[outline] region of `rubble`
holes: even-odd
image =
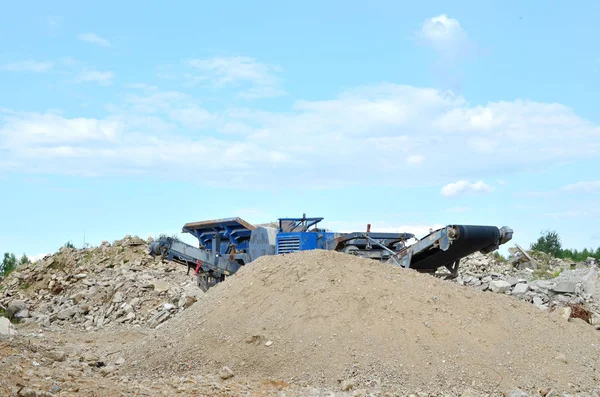
[[[483,291],[508,294],[517,299],[528,302],[545,311],[552,311],[568,307],[579,306],[590,312],[590,319],[600,317],[600,281],[598,268],[595,261],[590,258],[582,263],[554,258],[542,253],[529,253],[520,247],[508,250],[517,253],[517,258],[511,258],[506,261],[499,260],[492,254],[475,253],[461,260],[458,277],[450,280],[459,284],[476,288]],[[444,276],[445,272],[441,270],[440,274]],[[529,265],[533,261],[535,266]]]
[[[147,254],[149,240],[127,235],[124,239],[81,250],[64,248],[30,266],[21,267],[0,282],[0,370],[3,374],[0,395],[101,395],[105,396],[140,395],[338,395],[349,396],[370,395],[459,396],[498,395],[541,396],[577,395],[599,385],[600,287],[598,264],[593,258],[577,263],[519,249],[517,257],[505,261],[494,255],[477,253],[461,260],[458,277],[445,280],[336,253],[313,252],[261,259],[203,295],[184,266],[155,259]],[[600,397],[600,389],[591,393]]]
[[[136,236],[128,236],[111,244],[107,242],[98,247],[78,250],[66,248],[33,264],[19,267],[3,281],[4,289],[0,294],[0,305],[6,307],[5,316],[21,322],[34,322],[45,326],[74,327],[85,329],[120,326],[143,326],[154,327],[174,315],[190,307],[202,292],[196,287],[193,277],[181,272],[181,265],[156,259],[148,254],[148,242]]]

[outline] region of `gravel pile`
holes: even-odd
[[[131,347],[125,364],[120,368],[121,374],[131,377],[176,374],[221,374],[223,382],[241,377],[287,383],[302,387],[323,387],[341,392],[407,395],[472,395],[512,393],[555,395],[550,393],[591,393],[600,383],[600,333],[580,319],[572,318],[563,311],[544,311],[531,304],[500,293],[491,293],[389,265],[334,252],[311,251],[300,253],[260,258],[202,296],[195,305],[152,332],[151,341],[141,340]]]

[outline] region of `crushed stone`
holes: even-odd
[[[118,369],[128,376],[139,374],[181,374],[190,372],[218,374],[225,365],[237,376],[260,379],[268,378],[304,387],[323,387],[331,390],[354,389],[375,390],[379,393],[442,393],[459,396],[466,390],[477,394],[506,395],[515,390],[535,394],[541,388],[568,393],[577,391],[591,393],[600,383],[600,333],[578,318],[569,320],[506,294],[492,293],[442,280],[432,276],[340,253],[319,250],[260,258],[205,294],[190,308],[152,332],[152,344],[141,340],[131,346],[127,361]]]

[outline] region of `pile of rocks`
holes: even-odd
[[[598,268],[594,261],[589,260],[580,263],[554,258],[541,254],[537,254],[537,263],[535,267],[523,267],[511,261],[505,261],[499,260],[491,254],[484,254],[477,252],[462,260],[459,269],[459,276],[452,281],[460,284],[495,293],[511,295],[520,300],[529,302],[543,310],[549,311],[564,308],[575,316],[574,307],[589,313],[585,320],[600,329],[600,281]],[[533,257],[536,253],[528,253]]]
[[[138,237],[127,236],[122,240],[118,240],[111,244],[107,242],[98,247],[78,250],[66,248],[33,264],[20,267],[1,282],[0,306],[5,310],[5,316],[17,321],[32,321],[45,325],[68,325],[88,329],[124,324],[155,327],[176,313],[186,309],[196,301],[201,291],[196,286],[192,276],[187,276],[182,265],[157,259],[148,254],[148,245],[152,240],[143,240]]]

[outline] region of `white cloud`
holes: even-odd
[[[363,184],[405,186],[442,184],[473,178],[473,163],[477,170],[477,179],[495,180],[526,168],[534,169],[563,161],[597,159],[600,155],[600,127],[576,115],[570,108],[559,104],[522,101],[489,103],[485,106],[470,106],[464,97],[432,89],[390,84],[381,84],[348,90],[331,99],[318,101],[297,101],[291,108],[278,112],[268,112],[250,108],[205,109],[198,98],[175,91],[145,90],[132,92],[123,100],[109,105],[110,116],[102,118],[79,118],[45,114],[0,112],[0,147],[4,163],[28,171],[93,174],[143,173],[155,175],[174,175],[210,185],[233,185],[244,187],[270,187],[288,185],[324,188]],[[457,186],[444,189],[446,193],[473,191],[486,192],[490,187],[484,183],[460,182]],[[468,144],[475,138],[497,141],[492,155]],[[205,172],[199,181],[197,167],[190,167],[190,159],[201,159],[203,166],[220,173]],[[473,117],[484,114],[486,118]]]
[[[459,213],[471,211],[471,208],[469,207],[453,207],[447,209],[447,212],[454,213]]]
[[[425,158],[421,155],[411,155],[406,158],[406,163],[410,165],[419,165],[423,163],[424,159]]]
[[[464,55],[469,42],[467,34],[460,24],[458,20],[451,18],[443,14],[426,19],[423,23],[420,30],[417,35],[418,39],[435,50],[446,59],[454,59],[459,56]]]
[[[239,98],[246,99],[251,99],[275,97],[284,95],[285,91],[280,86],[280,79],[276,74],[282,71],[281,67],[262,63],[253,58],[237,56],[239,57],[217,57],[206,59],[194,59],[187,62],[194,69],[194,73],[189,73],[185,75],[190,84],[205,83],[219,87],[232,86],[237,87],[250,85],[249,87],[242,90],[238,95]]]
[[[228,58],[195,59],[189,61],[189,64],[204,74],[206,79],[215,79],[218,84],[228,84],[241,81],[247,81],[263,85],[273,84],[276,79],[271,73],[280,69],[277,67],[263,64],[252,58],[246,57],[232,57]]]
[[[122,127],[118,121],[109,119],[101,120],[86,118],[66,118],[53,114],[25,113],[7,114],[3,119],[2,127],[0,131],[0,147],[13,147],[25,150],[31,150],[37,147],[44,147],[51,152],[58,153],[66,153],[64,145],[78,145],[82,143],[91,144],[98,142],[110,142],[115,140]]]
[[[379,221],[373,222],[355,222],[331,221],[323,220],[319,225],[322,227],[327,228],[340,233],[361,232],[366,231],[366,225],[371,223],[371,232],[390,233],[412,233],[419,239],[429,234],[431,229],[435,230],[446,226],[438,223],[430,224],[399,224],[395,225],[388,222]]]
[[[272,86],[266,85],[268,86],[263,86],[253,87],[239,93],[236,97],[243,99],[251,99],[270,98],[282,96],[286,94],[286,93],[283,89]]]
[[[106,47],[111,47],[111,43],[106,39],[94,33],[83,33],[78,35],[79,40],[98,45]]]
[[[80,83],[83,82],[94,82],[100,85],[110,85],[114,76],[113,72],[108,71],[104,72],[96,71],[82,71],[76,76],[75,81]]]
[[[143,83],[129,83],[124,85],[127,88],[137,89],[141,90],[150,91],[155,91],[159,88],[156,86]]]
[[[213,122],[216,121],[216,116],[212,114],[205,109],[198,107],[191,107],[180,108],[172,110],[170,113],[171,118],[175,120],[180,122],[184,126],[194,128],[202,128],[207,126],[214,125]]]
[[[39,73],[46,72],[53,68],[54,63],[49,61],[43,61],[25,60],[21,61],[12,63],[0,66],[0,70],[12,71],[21,72],[30,72]]]
[[[34,263],[44,258],[46,256],[51,254],[49,253],[41,253],[43,254],[39,254],[28,256],[29,260],[33,263]]]
[[[488,185],[482,181],[478,181],[472,183],[466,180],[460,180],[460,181],[453,183],[448,184],[442,187],[440,192],[442,196],[449,197],[472,194],[489,193],[495,189],[492,186]]]
[[[596,192],[600,191],[600,181],[582,181],[564,186],[559,190],[567,192],[583,192],[587,193]]]

